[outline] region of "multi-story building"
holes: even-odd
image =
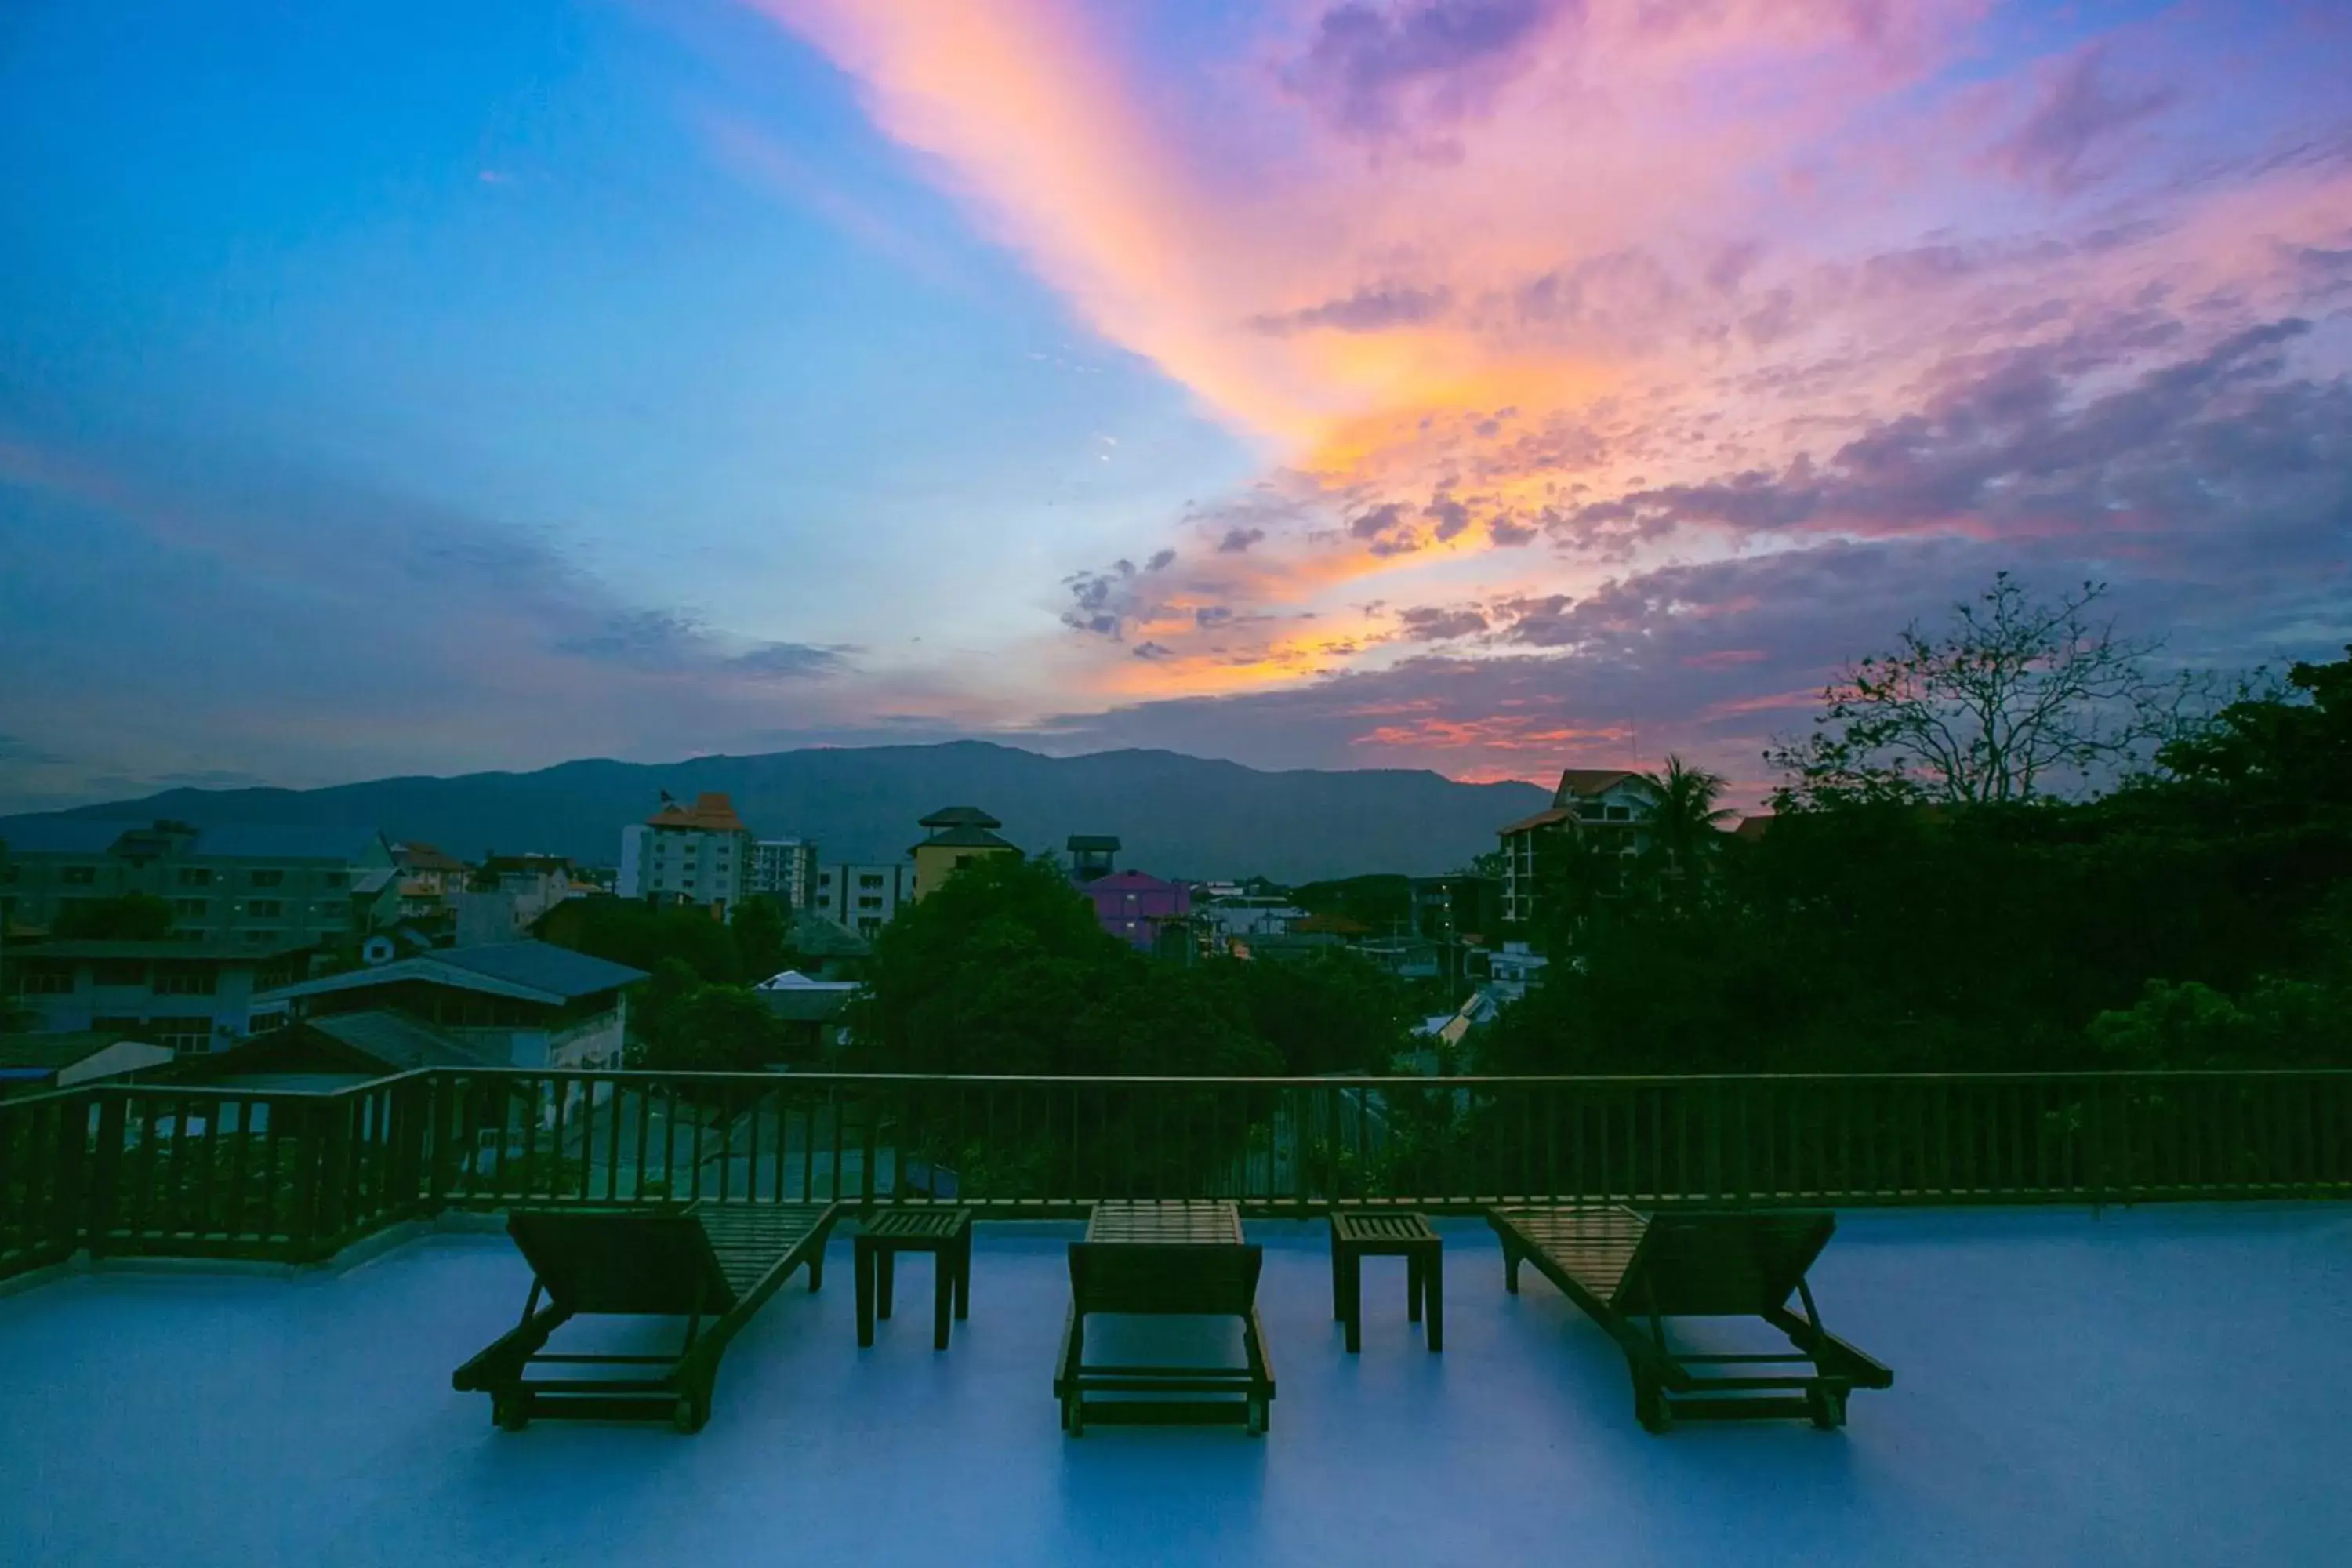
[[[1657,787],[1645,775],[1627,770],[1564,769],[1551,807],[1497,830],[1505,863],[1502,917],[1506,923],[1522,926],[1536,916],[1538,883],[1551,871],[1552,852],[1578,837],[1604,857],[1636,855],[1646,844],[1646,825],[1658,797]]]
[[[205,944],[166,941],[55,941],[11,946],[5,978],[9,994],[0,1000],[0,1010],[30,1014],[42,1032],[101,1032],[127,1036],[184,1054],[227,1048],[247,1035],[256,994],[301,978],[310,948],[276,946],[264,951],[242,942]]]
[[[665,796],[663,807],[646,822],[624,828],[617,890],[622,898],[682,903],[705,907],[722,921],[743,898],[750,883],[753,839],[724,793],[701,793],[688,808]]]
[[[142,823],[58,816],[21,820],[9,828],[10,856],[0,868],[0,924],[47,931],[78,908],[142,893],[164,900],[172,906],[171,941],[257,952],[348,945],[396,918],[401,889],[391,846],[375,828],[242,824],[199,827],[173,821]]]
[[[1450,942],[1493,934],[1502,919],[1503,887],[1501,879],[1470,873],[1457,873],[1438,877],[1412,879],[1409,887],[1412,934],[1430,941]]]
[[[1107,872],[1076,886],[1091,903],[1102,930],[1148,954],[1161,950],[1163,933],[1180,934],[1188,924],[1192,910],[1190,888],[1138,870]]]
[[[902,863],[839,863],[818,868],[810,909],[860,936],[869,938],[891,921],[912,895],[912,868]]]
[[[771,895],[792,910],[809,908],[815,895],[818,872],[816,841],[794,837],[758,840],[753,844],[748,893]]]
[[[918,824],[928,830],[925,838],[908,849],[915,867],[911,898],[918,900],[933,892],[959,869],[977,860],[996,855],[1020,853],[1019,848],[992,831],[1003,824],[985,812],[972,806],[950,806],[933,812]]]
[[[420,1024],[460,1044],[469,1058],[518,1068],[619,1066],[626,1036],[626,988],[648,977],[643,972],[536,940],[436,951],[279,987],[254,998],[257,1017],[282,1027],[289,1022],[307,1022],[331,1034],[341,1029],[355,1041],[395,1032],[413,1038]]]
[[[528,937],[534,923],[549,910],[577,892],[569,858],[541,854],[490,855],[450,900],[455,912],[454,935],[456,945],[467,947],[518,941]]]

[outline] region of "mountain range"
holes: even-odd
[[[922,834],[917,819],[945,805],[977,805],[1003,820],[1003,835],[1025,849],[1059,848],[1070,834],[1114,834],[1124,841],[1118,865],[1175,878],[1263,877],[1291,883],[1371,872],[1440,874],[1496,846],[1496,828],[1549,805],[1549,792],[1528,783],[1461,784],[1428,771],[1265,771],[1162,751],[1122,750],[1059,759],[991,742],[966,741],[934,745],[813,749],[649,764],[585,759],[531,772],[398,777],[316,789],[177,790],[57,815],[143,822],[169,818],[203,826],[258,822],[376,826],[396,841],[425,841],[469,860],[489,852],[556,852],[590,865],[616,862],[622,827],[656,811],[663,791],[685,802],[705,790],[728,793],[745,823],[761,837],[814,837],[825,862],[897,860]]]

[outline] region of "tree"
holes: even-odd
[[[134,892],[118,897],[67,905],[57,917],[52,934],[59,939],[163,942],[170,937],[173,917],[173,908],[167,900],[152,895]]]
[[[789,956],[789,929],[785,915],[773,898],[756,895],[737,905],[733,920],[733,932],[742,979],[754,985],[774,976],[787,966]]]
[[[682,961],[701,982],[724,984],[740,979],[745,972],[732,929],[715,921],[707,910],[696,908],[656,909],[634,900],[598,897],[565,900],[548,912],[539,928],[544,940],[651,973],[668,958]]]
[[[1661,773],[1643,775],[1657,793],[1646,826],[1652,858],[1670,875],[1695,877],[1721,842],[1719,825],[1736,814],[1715,805],[1726,784],[1719,774],[1691,766],[1678,755],[1670,753]]]
[[[2178,778],[2194,784],[2315,805],[2352,804],[2352,657],[2326,665],[2297,663],[2289,670],[2284,689],[2248,690],[2198,729],[2176,738],[2158,752],[2158,761]]]
[[[1777,812],[1869,803],[1971,805],[2031,801],[2128,772],[2174,729],[2182,705],[2195,696],[2192,681],[2168,689],[2150,679],[2145,661],[2161,644],[2122,638],[2108,621],[2094,624],[2087,614],[2107,593],[2105,584],[2088,582],[2053,603],[2035,600],[2005,571],[1974,603],[1957,603],[1949,626],[1932,638],[1916,623],[1900,635],[1895,649],[1852,663],[1823,690],[1823,710],[1804,741],[1779,741],[1764,755],[1785,777],[1771,797]]]

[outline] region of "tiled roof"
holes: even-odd
[[[1577,816],[1572,808],[1555,806],[1501,827],[1497,830],[1498,836],[1507,836],[1571,820]]]
[[[1017,850],[1017,847],[985,828],[976,826],[961,826],[939,832],[913,847],[948,847],[979,849]]]
[[[698,795],[692,807],[681,806],[672,802],[647,819],[648,825],[659,828],[732,833],[748,833],[749,829],[737,815],[728,794],[707,792]]]
[[[1761,838],[1770,828],[1774,819],[1772,814],[1760,814],[1743,818],[1732,831],[1735,837],[1744,840],[1754,841]]]
[[[1620,783],[1642,776],[1631,770],[1618,769],[1564,769],[1554,799],[1557,805],[1570,799],[1599,795]]]
[[[955,805],[941,808],[919,819],[919,825],[926,827],[941,828],[970,826],[992,829],[1003,826],[1001,821],[980,808],[967,805]]]
[[[396,862],[404,869],[414,872],[440,872],[461,871],[467,869],[465,863],[429,843],[409,843],[394,847]]]

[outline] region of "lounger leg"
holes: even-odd
[[[1345,1317],[1345,1347],[1349,1353],[1359,1353],[1360,1349],[1362,1307],[1361,1269],[1363,1256],[1360,1250],[1349,1248],[1345,1279],[1346,1310]]]
[[[1428,1260],[1423,1275],[1423,1288],[1426,1309],[1426,1349],[1432,1352],[1442,1352],[1444,1329],[1444,1277],[1442,1255],[1433,1255]]]
[[[808,1274],[808,1289],[811,1293],[817,1292],[822,1287],[826,1244],[829,1237],[819,1242],[810,1256],[807,1267]]]
[[[1343,1272],[1343,1247],[1335,1236],[1332,1241],[1330,1258],[1333,1321],[1345,1321],[1346,1311],[1342,1278]]]
[[[971,1231],[968,1227],[953,1255],[955,1261],[955,1289],[954,1316],[961,1321],[969,1317],[970,1282],[972,1247]]]
[[[1416,1323],[1422,1321],[1424,1287],[1423,1265],[1422,1257],[1417,1253],[1408,1253],[1407,1258],[1408,1322]]]
[[[888,1321],[892,1312],[895,1279],[895,1251],[877,1247],[876,1258],[877,1279],[877,1317],[881,1320]]]
[[[870,1347],[874,1342],[875,1249],[865,1237],[859,1237],[854,1245],[853,1267],[856,1308],[857,1342],[861,1348]]]
[[[1506,1241],[1504,1247],[1504,1258],[1506,1273],[1506,1289],[1507,1293],[1516,1294],[1519,1292],[1518,1272],[1522,1256]]]
[[[944,1247],[934,1253],[935,1264],[934,1351],[946,1351],[950,1346],[950,1325],[957,1272],[956,1248]]]

